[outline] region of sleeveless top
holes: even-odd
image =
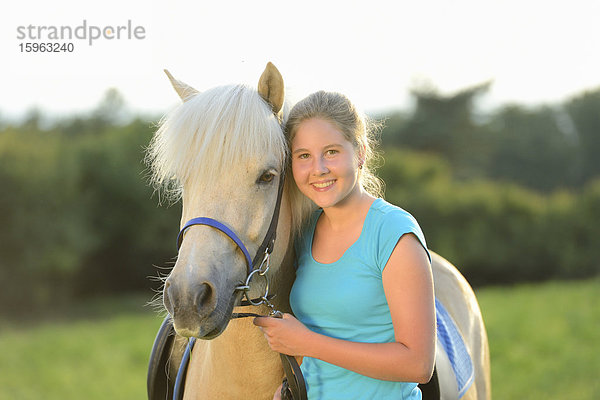
[[[381,199],[376,199],[368,210],[360,236],[337,261],[327,264],[317,262],[312,255],[312,244],[317,220],[322,213],[321,209],[315,211],[300,237],[295,242],[297,261],[296,278],[290,294],[290,303],[295,316],[312,331],[331,337],[350,341],[370,343],[395,342],[393,325],[382,282],[382,272],[399,239],[406,233],[413,233],[427,251],[425,239],[417,222],[408,212]],[[304,357],[301,366],[310,400],[357,399],[422,399],[417,383],[384,381],[368,377],[315,358]]]

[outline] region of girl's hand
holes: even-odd
[[[294,317],[290,314],[284,313],[283,318],[265,317],[255,317],[253,323],[260,327],[272,350],[281,353],[293,356],[305,356],[310,345],[310,339],[313,333]]]

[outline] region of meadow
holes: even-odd
[[[0,318],[0,400],[73,399],[144,399],[147,362],[154,337],[162,318],[145,304],[147,297],[142,295],[92,301],[47,315],[19,320]],[[479,289],[477,293],[487,327],[491,351],[493,400],[529,399],[600,399],[600,278],[586,281],[559,282]]]

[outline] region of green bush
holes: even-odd
[[[426,236],[430,248],[447,258],[459,268],[472,284],[476,285],[541,280],[559,278],[579,278],[592,276],[600,273],[600,265],[596,260],[600,254],[593,242],[600,232],[594,221],[600,220],[600,182],[588,186],[580,197],[566,191],[544,196],[513,184],[484,181],[461,182],[453,179],[445,162],[435,156],[387,150],[386,161],[379,173],[386,183],[386,199],[404,208],[417,218]]]
[[[155,265],[164,266],[176,255],[175,243],[181,207],[161,208],[147,183],[147,171],[143,163],[144,151],[153,133],[150,123],[136,120],[124,126],[109,125],[93,120],[77,119],[45,131],[34,126],[8,127],[0,133],[0,271],[6,283],[0,294],[0,312],[18,313],[31,307],[50,306],[92,294],[122,292],[159,286],[147,278],[158,274]],[[590,183],[580,194],[563,190],[546,196],[508,183],[485,181],[463,181],[455,179],[447,161],[430,154],[394,150],[390,148],[384,153],[385,161],[379,172],[386,184],[386,198],[412,213],[423,227],[430,248],[452,261],[474,285],[562,278],[582,278],[599,274],[600,249],[595,244],[600,233],[600,181]]]
[[[147,278],[157,274],[154,264],[163,264],[175,254],[173,239],[177,233],[179,208],[159,209],[145,178],[147,173],[143,164],[144,150],[152,134],[151,124],[137,120],[124,127],[109,126],[89,133],[71,134],[67,129],[44,131],[38,129],[8,128],[0,133],[0,209],[0,273],[8,283],[0,293],[0,311],[17,313],[28,308],[65,302],[78,296],[144,288],[155,286]]]

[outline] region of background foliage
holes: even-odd
[[[429,90],[414,90],[415,110],[388,114],[381,138],[385,162],[378,172],[386,183],[386,199],[412,212],[422,225],[430,248],[452,261],[474,285],[591,277],[600,274],[600,248],[595,245],[600,233],[600,164],[595,158],[600,152],[600,89],[580,94],[559,104],[525,107],[513,103],[484,113],[476,108],[478,98],[490,85],[483,84],[446,97]],[[144,290],[158,285],[147,278],[158,274],[157,266],[168,266],[173,257],[180,213],[179,205],[158,207],[159,200],[147,183],[147,171],[143,163],[144,149],[151,137],[157,118],[138,118],[127,121],[122,118],[123,101],[113,89],[92,113],[47,124],[39,111],[33,111],[21,124],[0,123],[0,271],[6,283],[0,294],[0,313],[19,313],[32,307],[45,307],[91,295]]]

